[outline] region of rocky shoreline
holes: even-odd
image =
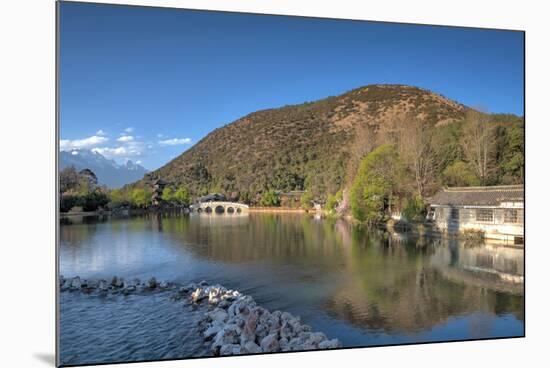
[[[162,291],[172,291],[171,299],[204,311],[203,317],[198,323],[199,330],[205,342],[209,344],[211,355],[218,356],[311,350],[340,348],[342,344],[336,339],[328,339],[322,332],[312,332],[310,326],[301,323],[300,319],[287,312],[276,311],[272,312],[256,304],[252,297],[219,285],[210,285],[205,281],[183,285],[171,282],[158,282],[154,277],[144,282],[138,279],[127,280],[115,276],[110,280],[86,280],[79,277],[65,278],[60,275],[59,284],[60,292],[76,292],[121,295],[140,294]]]

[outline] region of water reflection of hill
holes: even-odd
[[[282,297],[291,308],[300,305],[321,310],[336,319],[347,321],[351,326],[393,334],[426,331],[454,317],[478,315],[492,316],[511,315],[523,321],[523,290],[521,280],[523,273],[523,250],[483,246],[470,248],[458,243],[403,235],[395,236],[380,230],[353,225],[344,221],[319,220],[299,214],[251,214],[247,216],[204,215],[192,216],[175,216],[157,214],[129,219],[110,218],[108,223],[79,224],[61,227],[61,240],[65,245],[63,255],[68,270],[96,269],[104,273],[122,272],[147,274],[163,272],[185,278],[200,278],[219,272],[247,287],[273,291],[256,293],[267,300]],[[480,326],[490,329],[493,318],[484,318]],[[478,331],[476,337],[491,336],[483,331]]]
[[[71,246],[77,246],[81,243],[93,237],[97,230],[99,224],[109,221],[109,216],[93,215],[95,216],[78,216],[64,217],[60,218],[60,238],[67,244]]]
[[[344,280],[326,297],[325,310],[334,317],[346,320],[354,325],[389,332],[413,332],[432,328],[451,317],[482,312],[494,315],[510,312],[522,321],[523,317],[522,283],[496,282],[492,273],[488,271],[492,267],[495,271],[522,274],[522,251],[517,249],[497,248],[472,248],[439,240],[405,236],[396,237],[380,230],[352,225],[344,221],[316,221],[310,217],[299,215],[263,214],[242,219],[228,219],[223,216],[189,218],[186,231],[171,228],[178,225],[172,222],[164,227],[171,237],[180,237],[180,243],[198,256],[218,261],[232,263],[263,261],[290,265],[288,272],[298,277],[299,269],[314,269],[318,273],[336,274]],[[486,267],[485,272],[473,272],[471,267]],[[192,244],[203,244],[199,248]]]
[[[338,246],[332,223],[320,221],[314,221],[309,217],[301,215],[279,214],[264,214],[240,217],[199,215],[189,217],[188,221],[163,221],[163,231],[178,243],[197,255],[218,261],[234,263],[267,260],[274,262],[286,262],[295,263],[314,258],[322,262],[335,263],[342,252],[342,248]],[[334,254],[336,257],[326,257]]]
[[[487,245],[469,247],[456,241],[447,242],[447,247],[438,247],[431,258],[431,265],[438,270],[448,279],[460,283],[477,286],[502,292],[523,295],[524,257],[523,249],[502,247]]]
[[[517,276],[523,273],[523,251],[518,249],[494,248],[468,248],[462,245],[406,237],[396,238],[389,235],[377,239],[359,236],[358,230],[350,225],[337,223],[336,228],[350,254],[347,265],[352,276],[327,299],[326,311],[334,317],[345,320],[357,326],[393,333],[423,331],[442,323],[451,317],[482,312],[494,315],[512,312],[520,321],[524,319],[524,304],[522,283],[502,281],[494,282],[494,272],[508,272]],[[472,269],[477,270],[481,263],[485,268],[485,272],[473,273]]]

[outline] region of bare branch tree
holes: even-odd
[[[436,173],[441,163],[436,153],[433,136],[433,130],[428,124],[417,117],[409,115],[401,126],[400,137],[400,145],[399,150],[400,154],[408,165],[414,176],[417,192],[420,196],[424,196],[426,190],[435,180]]]
[[[485,185],[489,176],[494,168],[494,155],[495,143],[494,130],[490,123],[487,114],[474,110],[469,110],[466,116],[466,120],[463,129],[463,138],[461,144],[466,157],[474,169],[482,185]]]
[[[363,122],[360,124],[355,124],[355,137],[349,148],[350,156],[350,161],[348,165],[348,173],[347,178],[349,183],[355,178],[359,165],[360,161],[377,146],[377,136],[376,127],[371,125],[367,122]]]

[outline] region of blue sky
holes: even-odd
[[[88,148],[121,162],[131,159],[150,169],[156,169],[193,145],[211,131],[256,110],[304,102],[342,93],[360,86],[377,83],[409,84],[429,89],[470,106],[482,107],[491,112],[503,112],[523,115],[523,33],[519,32],[303,18],[74,3],[61,3],[60,23],[60,119],[61,149]]]

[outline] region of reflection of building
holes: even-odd
[[[505,313],[513,314],[519,320],[523,321],[523,249],[498,246],[484,246],[476,247],[466,246],[456,239],[437,239],[433,247],[415,248],[414,243],[384,246],[384,240],[376,237],[374,242],[366,245],[362,236],[354,236],[352,257],[347,258],[346,263],[348,277],[330,293],[326,301],[325,310],[329,315],[357,326],[390,334],[397,333],[419,333],[432,330],[436,325],[445,326],[452,317],[465,318],[476,323],[493,323],[493,318],[486,318],[485,314],[498,315]],[[492,334],[482,330],[476,337],[488,337]],[[480,321],[475,319],[485,315]],[[338,226],[345,231],[345,226]],[[368,233],[370,239],[374,234]]]
[[[485,288],[515,294],[523,294],[524,268],[524,249],[488,245],[471,247],[459,244],[457,240],[451,240],[448,247],[438,247],[431,257],[431,265],[438,270],[448,279],[466,284],[475,285]]]
[[[510,186],[473,187],[465,187],[445,188],[429,200],[430,208],[428,219],[433,220],[437,228],[446,233],[452,234],[470,230],[482,231],[486,239],[493,239],[516,245],[523,245],[524,229],[523,223],[524,215],[524,189],[522,185],[512,185]]]

